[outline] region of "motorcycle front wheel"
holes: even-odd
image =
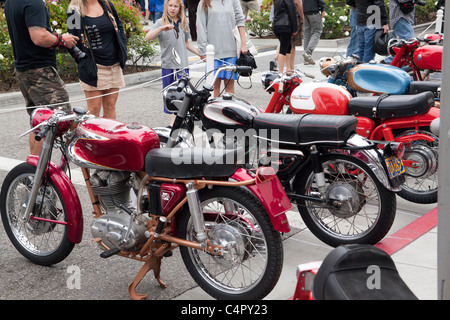
[[[395,218],[396,210],[396,200],[395,193],[388,190],[380,183],[370,168],[362,161],[350,156],[338,154],[329,154],[321,157],[323,170],[325,175],[325,187],[319,190],[311,163],[304,171],[298,173],[293,185],[295,193],[314,197],[324,200],[324,202],[307,201],[302,199],[297,201],[298,209],[304,222],[312,233],[322,241],[333,247],[348,244],[377,244],[389,231]]]
[[[63,224],[50,222],[49,220],[61,222],[67,222],[67,213],[63,198],[61,196],[59,191],[52,181],[47,181],[46,185],[42,185],[38,192],[34,209],[29,220],[24,222],[23,216],[34,181],[35,172],[36,168],[28,163],[22,163],[11,170],[4,180],[1,191],[0,198],[0,208],[2,221],[7,235],[14,246],[21,254],[33,263],[46,266],[55,264],[65,259],[72,251],[74,244],[68,240],[68,226]],[[32,217],[40,218],[42,220],[36,220]]]
[[[200,199],[209,241],[214,244],[222,246],[224,250],[222,255],[215,255],[196,249],[185,247],[180,247],[182,258],[189,272],[198,285],[206,292],[214,298],[223,300],[236,299],[256,300],[261,299],[271,292],[280,277],[283,261],[283,248],[280,233],[273,229],[271,222],[262,204],[249,192],[243,188],[215,187],[211,189],[204,189],[200,191]],[[190,212],[187,207],[180,218],[178,229],[180,237],[192,241],[197,241]]]

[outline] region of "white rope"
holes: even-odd
[[[54,107],[66,104],[72,104],[102,97],[114,94],[117,94],[117,92],[108,93],[88,98],[83,98],[74,100],[70,100],[66,102],[63,102],[51,104],[35,106],[26,107],[26,109],[34,109],[44,107]],[[154,83],[158,81],[162,81],[163,78],[168,77],[183,71],[190,68],[188,66],[180,69],[174,72],[158,78],[136,85],[126,88],[119,90],[119,93],[127,91],[132,90],[138,89]],[[12,111],[23,110],[23,107],[17,107],[19,108],[0,109],[2,113]],[[203,61],[199,61],[190,65],[193,66],[197,64],[203,63]],[[173,81],[170,85],[174,84],[177,81]],[[165,90],[163,88],[161,91]]]

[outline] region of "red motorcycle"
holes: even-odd
[[[160,142],[154,130],[136,123],[126,124],[115,120],[98,118],[86,115],[84,109],[76,108],[71,114],[40,107],[32,115],[32,125],[38,141],[45,137],[40,156],[29,156],[25,162],[12,169],[5,178],[1,189],[0,200],[1,217],[9,239],[22,255],[38,265],[53,265],[65,259],[82,239],[83,225],[82,207],[76,191],[67,173],[69,161],[81,167],[93,208],[93,216],[90,228],[93,237],[103,251],[99,256],[106,258],[116,255],[144,262],[143,267],[128,288],[131,299],[145,299],[146,295],[136,293],[136,287],[149,270],[153,270],[157,281],[162,287],[166,286],[160,277],[161,259],[172,255],[172,251],[179,246],[183,261],[195,281],[210,295],[219,299],[261,299],[273,289],[280,275],[283,261],[283,248],[279,232],[288,232],[290,228],[284,213],[292,207],[273,169],[269,167],[249,171],[229,160],[234,158],[236,150],[189,148],[160,148]],[[60,166],[51,161],[53,147],[60,147],[62,154]]]
[[[280,113],[284,110],[289,113],[302,114],[308,113],[315,114],[346,115],[354,115],[358,118],[357,133],[362,136],[375,141],[390,141],[403,142],[405,146],[405,152],[402,159],[406,170],[405,174],[406,180],[398,194],[404,199],[418,203],[433,203],[437,202],[438,137],[430,132],[429,128],[432,121],[440,116],[440,111],[435,105],[433,93],[426,91],[418,94],[402,95],[390,95],[382,94],[378,96],[354,97],[344,87],[331,83],[303,83],[304,73],[296,69],[292,74],[279,76],[277,72],[268,72],[262,75],[262,83],[265,90],[273,95],[265,111],[267,113]],[[348,70],[345,60],[342,65],[338,64],[332,66],[336,69],[335,74]],[[351,68],[347,73],[350,77]]]
[[[368,245],[345,245],[337,248],[330,252],[322,262],[315,262],[297,266],[297,283],[292,300],[417,300],[417,298],[400,276],[395,264],[391,257],[383,249]]]
[[[412,70],[413,76],[416,80],[421,81],[426,80],[432,72],[442,72],[442,58],[443,46],[439,45],[443,38],[441,35],[435,34],[437,35],[431,35],[422,41],[428,43],[422,46],[420,40],[416,39],[412,39],[408,41],[397,39],[390,40],[394,43],[389,44],[389,51],[394,57],[390,65],[401,68],[404,67],[410,67]]]

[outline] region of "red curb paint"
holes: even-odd
[[[436,207],[421,217],[418,218],[406,226],[399,230],[393,234],[387,237],[382,240],[377,244],[375,246],[382,249],[390,255],[391,255],[398,251],[418,238],[433,228],[437,226],[438,211]]]

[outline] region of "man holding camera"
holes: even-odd
[[[31,115],[34,106],[55,104],[68,101],[69,97],[64,84],[56,69],[56,48],[72,48],[76,45],[77,37],[67,34],[62,35],[51,33],[50,16],[43,0],[6,0],[5,7],[5,14],[15,59],[15,76],[26,102],[27,111]],[[31,154],[39,154],[42,144],[34,139],[34,133],[30,133],[29,141]],[[70,104],[56,106],[65,110],[70,110]]]

